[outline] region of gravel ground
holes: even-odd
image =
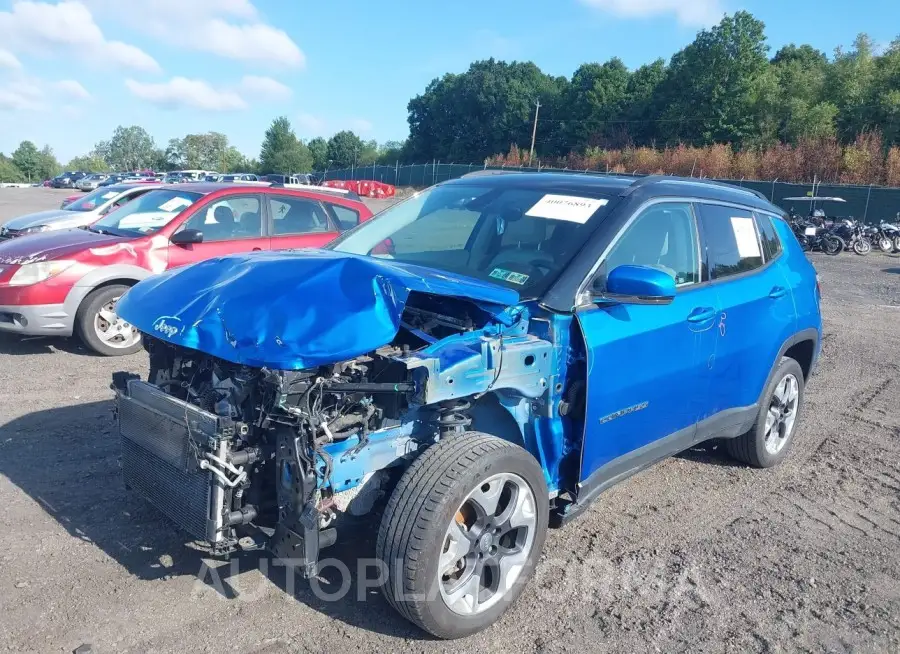
[[[458,643],[431,640],[392,612],[377,592],[354,582],[345,598],[327,603],[260,557],[243,556],[235,570],[207,561],[149,507],[122,490],[108,384],[113,370],[147,371],[143,355],[112,360],[91,356],[74,340],[0,338],[0,651],[66,652],[89,642],[95,652],[141,652],[204,651],[263,652],[411,650],[426,652],[702,651],[707,652],[825,651],[900,652],[900,328],[900,256],[874,253],[868,257],[813,255],[823,286],[826,334],[820,366],[808,389],[805,412],[790,459],[778,469],[760,472],[734,464],[715,449],[690,451],[608,490],[580,520],[550,533],[538,575],[513,609],[492,629]],[[24,211],[55,206],[64,192],[0,189],[0,221]],[[374,525],[327,552],[356,570],[356,558],[373,554]]]

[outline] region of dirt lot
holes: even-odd
[[[259,557],[243,556],[238,569],[220,568],[198,581],[204,559],[147,506],[122,489],[108,384],[113,370],[147,371],[144,356],[108,360],[91,356],[74,340],[0,338],[0,651],[66,652],[89,642],[95,652],[223,651],[276,653],[307,651],[477,651],[481,652],[646,651],[760,652],[775,651],[900,651],[900,277],[900,256],[814,256],[825,294],[826,337],[819,371],[808,389],[806,410],[793,452],[784,466],[768,472],[738,467],[717,451],[693,451],[661,464],[607,492],[580,520],[550,534],[537,577],[514,608],[490,631],[454,644],[430,640],[393,613],[377,592],[354,583],[344,598],[328,603]],[[56,206],[64,192],[0,189],[0,221],[24,211]],[[328,553],[355,569],[355,560],[373,553],[373,526]]]

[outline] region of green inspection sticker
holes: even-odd
[[[498,279],[519,285],[524,285],[530,277],[527,275],[499,268],[496,268],[488,275],[492,278]]]

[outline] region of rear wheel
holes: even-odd
[[[531,577],[544,543],[549,513],[548,491],[541,468],[529,453],[514,444],[483,433],[471,432],[435,443],[407,469],[390,498],[377,535],[377,556],[387,565],[387,580],[382,590],[389,602],[407,619],[439,638],[458,638],[480,631],[495,622],[516,600]]]
[[[844,241],[837,236],[829,235],[822,238],[822,245],[823,251],[828,255],[835,256],[844,250]]]
[[[899,251],[900,251],[900,235],[894,237],[893,242],[893,248]]]
[[[117,301],[130,287],[123,285],[111,285],[94,290],[84,300],[78,310],[75,321],[76,332],[85,344],[94,351],[105,356],[117,356],[135,353],[141,348],[141,336],[136,328],[120,318],[115,311]]]
[[[786,456],[791,446],[803,400],[804,386],[804,378],[802,369],[796,360],[784,357],[780,362],[776,371],[765,390],[755,426],[747,433],[735,439],[726,441],[726,447],[730,455],[738,460],[755,467],[766,468],[779,464]]]

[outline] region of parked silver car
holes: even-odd
[[[109,178],[109,174],[96,173],[94,174],[90,174],[84,177],[76,183],[76,187],[80,190],[86,192],[96,190],[102,182]]]
[[[28,214],[11,219],[0,227],[0,241],[35,233],[87,226],[113,210],[150,191],[160,187],[156,184],[139,183],[141,184],[122,184],[99,188],[85,196],[58,209]]]

